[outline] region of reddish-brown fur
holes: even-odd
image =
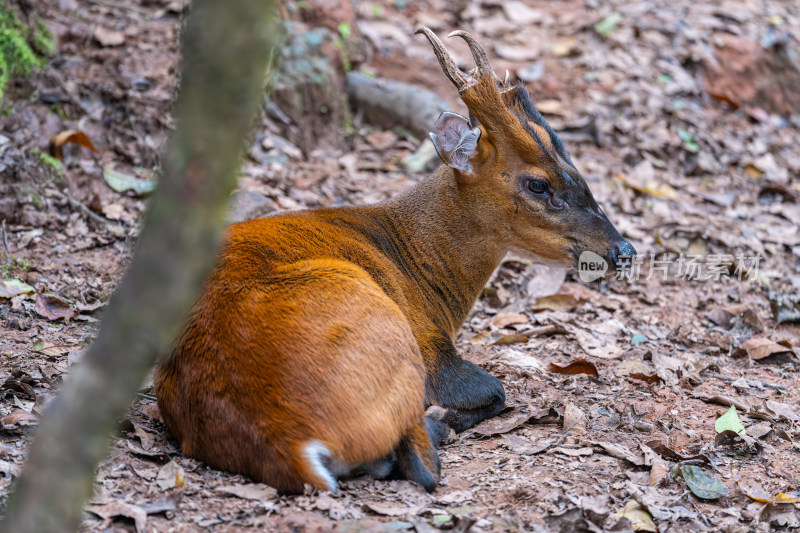
[[[164,419],[186,454],[223,469],[243,473],[287,492],[300,492],[305,482],[320,488],[332,488],[303,454],[309,441],[325,445],[333,462],[356,466],[373,462],[394,454],[396,471],[431,488],[439,478],[438,459],[423,412],[428,404],[445,406],[444,422],[459,431],[499,411],[504,403],[502,387],[496,379],[458,357],[452,341],[493,270],[509,250],[522,250],[546,262],[570,265],[579,249],[605,254],[622,239],[598,208],[581,177],[565,158],[548,153],[558,145],[525,106],[519,89],[501,91],[493,78],[480,73],[476,83],[460,94],[480,123],[480,139],[470,157],[470,172],[442,165],[432,176],[393,200],[374,206],[298,211],[231,225],[217,263],[171,353],[156,370],[155,388]],[[544,176],[566,208],[553,205],[526,190],[531,175]],[[548,137],[540,144],[531,141],[529,129]]]

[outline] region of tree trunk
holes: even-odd
[[[41,533],[76,530],[81,522],[81,508],[92,489],[96,465],[108,451],[109,436],[157,357],[166,352],[170,341],[191,306],[196,293],[212,265],[230,192],[235,186],[240,152],[258,103],[268,62],[275,52],[274,0],[230,0],[226,2],[195,0],[184,35],[182,86],[177,108],[178,126],[170,145],[159,190],[152,201],[132,265],[112,299],[98,336],[83,360],[71,373],[60,393],[43,414],[25,465],[9,504],[3,531]]]

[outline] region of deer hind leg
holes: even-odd
[[[428,375],[426,381],[426,404],[441,406],[445,410],[432,414],[434,418],[447,425],[457,432],[461,432],[472,427],[478,423],[499,413],[505,405],[505,394],[501,382],[474,364],[459,357],[450,343],[441,351],[432,368],[428,368]]]
[[[389,478],[406,479],[417,483],[430,492],[435,489],[439,481],[441,464],[437,451],[432,441],[427,421],[424,417],[421,422],[412,428],[401,440],[394,453],[395,459],[394,468]]]

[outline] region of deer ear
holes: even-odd
[[[435,131],[429,134],[439,156],[446,165],[465,174],[471,174],[473,170],[470,160],[477,152],[477,146],[482,131],[478,128],[471,128],[469,120],[462,116],[451,112],[443,112],[435,123]]]

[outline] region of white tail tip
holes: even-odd
[[[304,455],[311,469],[326,485],[328,490],[335,493],[338,487],[337,482],[329,469],[325,466],[323,458],[331,459],[331,454],[327,447],[323,444],[317,441],[310,441],[305,444],[304,451]]]

